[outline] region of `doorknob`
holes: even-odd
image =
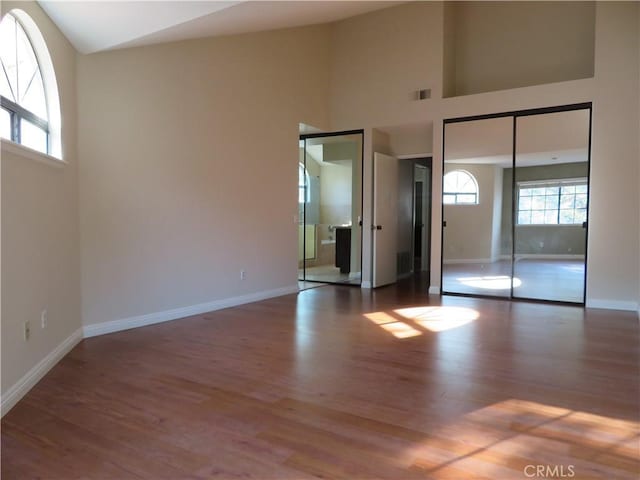
[[[382,225],[372,225],[371,228],[373,230],[382,230]]]
[[[443,227],[446,227],[447,226],[447,222],[445,221],[443,221]]]

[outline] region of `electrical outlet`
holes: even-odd
[[[246,272],[245,270],[241,270],[240,273],[240,280],[244,280],[246,277]]]
[[[41,328],[43,329],[47,327],[48,313],[46,309],[43,309],[41,313]]]
[[[25,321],[24,324],[24,340],[27,341],[29,340],[31,332],[30,326],[30,322],[29,321]]]

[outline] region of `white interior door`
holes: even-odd
[[[393,157],[379,153],[374,153],[373,172],[373,223],[372,227],[373,241],[373,278],[372,284],[373,288],[397,282],[397,214],[398,192],[398,160]]]

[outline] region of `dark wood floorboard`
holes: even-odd
[[[566,306],[425,295],[423,282],[409,280],[371,292],[344,286],[330,286],[175,321],[84,340],[37,384],[2,420],[2,479],[300,479],[323,478],[370,479],[525,479],[533,466],[557,467],[539,478],[557,478],[572,471],[574,479],[637,479],[640,475],[640,330],[637,314]]]

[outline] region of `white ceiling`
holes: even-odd
[[[41,6],[80,53],[93,53],[106,50],[189,39],[260,31],[331,22],[401,3],[393,1],[221,1],[215,0],[179,1],[62,1],[38,0]]]

